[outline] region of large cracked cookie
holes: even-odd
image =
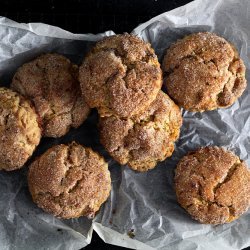
[[[0,170],[4,170],[8,171],[18,169],[22,167],[30,157],[33,153],[37,145],[39,144],[41,136],[41,131],[39,122],[39,118],[30,102],[23,97],[17,93],[9,89],[5,88],[0,88]]]
[[[250,173],[245,162],[241,161],[237,156],[230,152],[218,147],[205,147],[189,153],[181,159],[177,166],[175,173],[175,188],[178,201],[183,208],[195,219],[206,224],[219,224],[231,222],[236,219],[246,211],[250,205]]]
[[[66,134],[71,127],[78,128],[87,117],[90,110],[84,99],[81,95],[80,86],[78,80],[78,67],[70,62],[66,57],[58,54],[45,54],[30,62],[26,63],[19,68],[13,78],[11,86],[14,90],[31,99],[39,116],[41,117],[43,129],[43,135],[47,137],[60,137]]]
[[[229,43],[224,39],[212,33],[206,32],[189,35],[173,44],[167,51],[162,64],[162,67],[165,74],[165,82],[168,94],[173,98],[178,105],[190,111],[200,111],[213,110],[219,108],[223,108],[231,106],[242,94],[246,87],[245,68],[244,64],[234,46]]]
[[[110,195],[111,185],[110,173],[108,169],[108,165],[101,156],[89,148],[86,148],[74,142],[68,145],[57,145],[49,149],[31,164],[28,175],[28,182],[30,191],[34,202],[45,211],[54,215],[60,218],[76,218],[82,216],[87,216],[91,219]]]
[[[162,85],[162,75],[159,63],[154,51],[149,44],[144,42],[136,36],[125,34],[108,37],[97,43],[84,60],[80,68],[79,75],[83,96],[90,107],[98,109],[100,116],[107,116],[114,115],[125,118],[130,117],[139,113],[148,108],[157,95]]]
[[[124,119],[113,116],[100,118],[99,129],[100,127],[100,138],[101,142],[113,158],[122,165],[127,164],[133,169],[139,171],[146,171],[155,167],[158,162],[164,160],[168,157],[171,156],[174,150],[174,143],[179,136],[182,119],[179,107],[164,93],[160,91],[155,100],[146,111],[139,115],[128,119]]]

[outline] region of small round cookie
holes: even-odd
[[[179,107],[164,93],[160,91],[155,101],[151,104],[149,108],[140,115],[132,118],[126,119],[119,118],[115,116],[100,118],[99,128],[100,126],[100,140],[106,149],[115,160],[121,164],[128,164],[133,170],[142,171],[146,171],[155,167],[157,162],[165,160],[167,157],[171,156],[174,149],[174,143],[179,136],[182,119],[181,113]]]
[[[28,175],[28,183],[30,192],[35,203],[45,211],[52,214],[57,217],[66,219],[75,218],[82,216],[87,216],[91,219],[110,195],[111,185],[110,173],[108,169],[108,165],[100,155],[89,148],[86,148],[74,142],[68,145],[63,144],[54,146],[48,150],[31,164]]]
[[[78,67],[70,62],[68,59],[61,55],[55,54],[45,54],[30,62],[25,64],[18,69],[12,80],[11,87],[16,91],[29,98],[33,101],[37,112],[42,119],[42,123],[44,130],[43,135],[47,137],[59,137],[65,135],[71,127],[78,128],[87,117],[90,110],[88,106],[81,95],[80,85],[77,79],[78,77]]]
[[[219,108],[223,108],[231,106],[242,94],[246,87],[245,66],[234,46],[221,37],[209,32],[203,32],[190,35],[172,45],[167,51],[163,61],[162,67],[166,76],[165,81],[168,93],[175,101],[178,105],[190,111],[197,111],[202,112],[208,110],[213,110]]]
[[[125,118],[130,117],[139,113],[148,108],[157,95],[162,85],[162,74],[158,60],[151,46],[135,36],[126,34],[107,37],[97,43],[84,60],[79,72],[79,78],[81,85],[83,95],[90,107],[98,109],[100,116],[107,116],[114,115]]]
[[[41,136],[41,130],[39,124],[39,120],[37,115],[30,102],[23,97],[17,93],[9,89],[5,88],[0,88],[0,170],[4,170],[9,171],[18,169],[22,167],[33,153],[37,145],[39,144]]]
[[[241,161],[238,157],[231,152],[218,147],[205,147],[189,153],[181,159],[177,166],[175,173],[175,186],[177,199],[181,206],[195,219],[202,223],[209,224],[217,224],[228,223],[236,219],[246,211],[250,205],[250,173],[245,162]]]

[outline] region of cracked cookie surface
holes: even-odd
[[[204,111],[231,106],[242,94],[246,87],[245,66],[234,46],[221,37],[209,32],[202,32],[189,35],[173,44],[166,52],[162,65],[165,76],[165,83],[168,93],[175,101],[178,105],[190,111]]]
[[[246,211],[250,205],[250,173],[245,162],[241,161],[238,157],[231,152],[218,147],[205,147],[189,153],[180,160],[175,171],[175,186],[177,199],[181,206],[195,219],[206,224],[219,224],[228,223],[236,219]]]
[[[31,164],[28,175],[28,182],[30,191],[34,202],[41,208],[47,212],[52,214],[58,217],[67,219],[72,218],[76,218],[82,216],[87,216],[91,219],[110,195],[111,185],[110,173],[108,169],[108,165],[100,155],[96,153],[90,148],[86,148],[74,142],[68,145],[56,145],[48,150]]]
[[[86,101],[90,107],[98,109],[100,116],[107,116],[114,115],[125,118],[130,117],[139,113],[148,108],[157,95],[162,85],[162,75],[159,62],[151,46],[135,36],[127,34],[117,35],[105,38],[96,44],[84,60],[80,68],[79,75],[82,91]]]
[[[78,128],[87,117],[90,110],[88,106],[81,95],[80,85],[77,79],[78,77],[78,67],[70,62],[66,57],[58,54],[45,54],[30,62],[26,63],[18,69],[12,80],[11,86],[14,90],[31,99],[33,102],[37,112],[42,119],[43,135],[47,137],[59,137],[65,135],[71,127]]]
[[[0,88],[0,170],[4,170],[9,171],[21,168],[33,153],[37,145],[39,144],[41,136],[41,130],[39,126],[39,122],[38,117],[30,102],[23,97],[17,93],[9,89],[5,88]]]
[[[174,149],[174,143],[179,136],[182,119],[179,107],[164,93],[160,91],[155,100],[146,111],[141,114],[128,119],[124,119],[113,116],[100,118],[99,126],[100,130],[100,141],[113,158],[121,164],[128,164],[133,169],[139,171],[146,171],[155,167],[157,162],[165,160],[167,157],[171,156]]]

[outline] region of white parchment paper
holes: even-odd
[[[176,142],[176,149],[172,157],[161,163],[153,170],[146,173],[138,173],[131,170],[127,167],[121,167],[110,158],[99,143],[97,127],[97,114],[93,111],[87,121],[77,130],[71,130],[67,136],[59,139],[43,139],[31,160],[52,145],[60,143],[65,143],[75,140],[100,152],[108,160],[112,178],[112,191],[110,197],[93,221],[83,218],[71,220],[59,220],[45,213],[32,202],[28,191],[26,177],[27,167],[23,169],[12,173],[0,172],[0,249],[79,249],[90,243],[92,233],[94,229],[105,242],[136,249],[238,249],[250,246],[250,211],[232,223],[218,226],[203,225],[192,220],[184,210],[177,204],[173,186],[173,179],[174,169],[179,159],[190,150],[207,145],[215,145],[222,146],[235,152],[250,165],[250,110],[250,85],[239,100],[231,108],[201,113],[184,112],[184,122],[182,127],[180,139]],[[193,32],[204,31],[213,31],[235,44],[246,65],[248,82],[250,82],[250,0],[197,0],[187,5],[165,13],[152,19],[136,28],[133,33],[150,42],[161,60],[164,50],[177,39]],[[110,31],[97,35],[88,34],[84,35],[73,34],[56,27],[39,23],[25,24],[20,24],[2,17],[0,21],[0,86],[8,86],[15,71],[22,64],[45,52],[55,52],[62,53],[76,63],[80,64],[89,48],[102,37],[114,34]]]

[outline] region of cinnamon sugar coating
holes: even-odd
[[[202,32],[189,35],[173,44],[166,52],[163,62],[162,67],[165,74],[165,82],[168,93],[175,101],[178,105],[190,111],[200,111],[213,110],[219,108],[223,108],[231,106],[242,94],[246,87],[245,66],[242,60],[241,60],[235,47],[228,42],[223,38],[208,32]]]
[[[30,191],[34,202],[41,208],[47,212],[52,214],[58,217],[67,219],[72,218],[76,218],[82,216],[87,216],[91,219],[110,195],[111,185],[110,173],[108,169],[108,165],[100,155],[96,153],[90,148],[86,148],[74,142],[68,145],[56,145],[49,149],[31,164],[28,175],[28,182]]]
[[[70,62],[68,59],[61,55],[57,54],[45,54],[30,62],[26,63],[19,68],[13,78],[11,86],[14,90],[29,98],[33,101],[37,112],[42,119],[43,131],[43,135],[47,137],[60,137],[66,134],[71,127],[78,128],[87,117],[90,111],[89,106],[85,103],[84,99],[81,95],[80,86],[78,80],[78,67]]]
[[[171,155],[174,150],[174,143],[179,136],[182,119],[180,110],[166,94],[160,91],[155,101],[151,104],[149,108],[141,114],[128,119],[124,119],[113,116],[100,118],[100,138],[101,142],[113,158],[121,164],[128,164],[133,169],[139,171],[146,171],[155,167],[158,162],[164,160]]]
[[[195,219],[206,224],[219,224],[231,222],[236,219],[246,211],[250,205],[250,173],[245,162],[241,161],[237,156],[230,152],[218,147],[205,147],[197,150],[197,151],[189,153],[181,159],[177,166],[175,173],[175,188],[178,201],[183,208]]]
[[[85,59],[80,69],[79,76],[83,95],[90,107],[98,109],[100,116],[107,116],[114,115],[125,118],[130,117],[139,113],[148,108],[157,95],[162,85],[162,75],[159,63],[154,51],[149,44],[144,42],[136,36],[126,34],[121,35],[117,35],[105,38],[97,43]]]
[[[18,169],[22,167],[33,153],[37,145],[39,144],[41,136],[41,130],[39,124],[39,120],[37,115],[30,102],[23,97],[17,93],[9,89],[5,88],[0,88],[0,170],[4,170],[9,171]]]

